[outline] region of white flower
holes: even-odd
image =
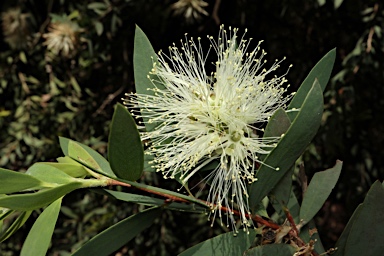
[[[62,19],[53,21],[48,28],[48,33],[43,34],[43,38],[45,38],[45,42],[43,44],[47,46],[47,49],[51,50],[57,56],[60,52],[63,57],[70,58],[76,54],[79,39],[78,35],[82,30],[77,23],[70,20],[66,17],[59,17]]]
[[[262,58],[267,54],[258,46],[253,51],[246,53],[249,42],[242,37],[237,44],[237,29],[231,29],[228,35],[222,25],[217,43],[210,37],[211,46],[207,54],[204,54],[199,37],[197,45],[192,38],[182,43],[181,50],[175,46],[169,47],[169,56],[160,52],[158,56],[158,64],[154,63],[151,74],[156,75],[165,88],[158,88],[154,82],[153,95],[132,95],[125,100],[129,108],[141,107],[141,117],[147,118],[149,123],[160,123],[154,130],[142,133],[142,140],[151,140],[151,146],[145,153],[155,155],[154,165],[157,170],[162,172],[166,178],[178,177],[184,183],[209,163],[215,160],[219,160],[219,165],[206,176],[205,180],[210,182],[210,189],[208,199],[214,218],[217,214],[222,218],[221,206],[237,210],[245,227],[249,226],[250,213],[248,203],[247,184],[255,181],[256,163],[263,164],[257,156],[269,153],[275,146],[278,138],[260,138],[257,133],[261,130],[256,126],[267,121],[277,109],[284,106],[290,96],[282,96],[286,91],[282,86],[287,80],[282,76],[274,76],[270,74],[278,68],[281,61],[277,61],[268,69],[264,68],[266,61]],[[216,71],[208,75],[206,69],[207,55],[212,49],[217,53],[217,60],[213,65]],[[230,211],[227,215],[227,223],[231,222],[236,231],[234,213]]]
[[[183,14],[187,22],[191,22],[195,19],[197,20],[201,18],[201,14],[207,16],[208,16],[208,14],[204,8],[208,6],[208,3],[202,0],[180,0],[173,4],[172,4],[171,8],[174,9],[174,13],[177,15]]]

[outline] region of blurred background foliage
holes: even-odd
[[[326,247],[333,246],[353,211],[363,199],[369,187],[375,180],[384,178],[384,160],[382,146],[384,142],[384,12],[382,0],[299,0],[293,1],[282,0],[261,1],[241,0],[235,1],[203,0],[107,0],[101,1],[5,0],[0,3],[2,33],[0,39],[0,167],[21,171],[37,161],[52,161],[61,154],[56,136],[65,136],[89,145],[105,155],[108,130],[114,104],[134,88],[132,60],[134,28],[138,24],[148,36],[156,50],[165,49],[174,42],[179,42],[186,32],[191,36],[217,35],[220,24],[248,29],[247,35],[256,41],[265,40],[263,46],[270,61],[287,56],[286,68],[291,62],[294,66],[287,75],[294,92],[319,59],[332,48],[337,47],[337,58],[331,81],[326,90],[323,123],[316,138],[301,159],[308,177],[333,165],[338,158],[344,161],[341,180],[317,218],[319,232]],[[140,206],[116,202],[89,191],[76,191],[65,197],[64,204],[54,235],[50,255],[67,255],[91,237],[122,218],[140,210]],[[205,217],[194,214],[182,214],[165,211],[153,226],[120,250],[116,255],[174,255],[190,246],[222,232],[218,224],[211,228]],[[0,255],[17,255],[33,221],[29,220],[24,229],[0,245]],[[168,181],[147,172],[142,178],[143,182],[167,188],[178,188],[176,182]]]

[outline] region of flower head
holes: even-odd
[[[237,37],[238,29],[230,29],[229,33],[222,27],[217,41],[210,37],[211,46],[208,52],[213,51],[218,55],[214,65],[215,71],[208,75],[205,68],[208,54],[204,54],[198,37],[198,44],[192,39],[183,42],[180,49],[175,46],[169,47],[169,56],[159,52],[158,63],[154,63],[151,74],[157,76],[159,81],[164,87],[154,86],[152,95],[136,95],[128,97],[125,103],[130,107],[141,107],[141,116],[149,123],[159,123],[154,130],[141,133],[144,139],[152,142],[146,153],[155,155],[154,166],[168,178],[178,178],[185,183],[211,161],[219,161],[217,167],[208,174],[205,180],[211,183],[208,200],[214,216],[219,215],[222,219],[221,207],[237,209],[244,226],[249,226],[249,213],[247,185],[255,181],[256,163],[263,164],[258,155],[270,153],[279,138],[261,138],[257,133],[261,131],[257,126],[261,123],[267,121],[278,108],[283,107],[289,98],[282,95],[287,91],[282,86],[287,80],[282,76],[273,76],[273,72],[278,68],[281,61],[275,61],[269,69],[265,68],[266,62],[263,58],[266,54],[260,47],[260,42],[254,51],[247,52],[249,41]],[[227,221],[235,225],[235,219],[231,210],[227,215]]]
[[[197,20],[201,18],[201,14],[207,16],[208,16],[208,14],[204,8],[208,6],[208,3],[202,0],[180,0],[175,3],[170,7],[174,10],[174,14],[177,15],[184,15],[185,18],[187,22],[192,22],[196,19]]]
[[[4,36],[4,40],[10,45],[12,49],[19,49],[26,48],[30,35],[30,25],[29,27],[30,21],[27,19],[31,16],[30,13],[22,13],[18,7],[14,9],[10,9],[5,12],[1,13],[2,27],[3,32]]]
[[[71,57],[76,54],[76,50],[78,43],[78,35],[82,30],[77,23],[72,21],[65,17],[59,17],[59,19],[52,21],[48,29],[48,33],[45,33],[43,36],[45,39],[44,45],[46,45],[48,50],[52,51],[57,56],[60,52],[63,57]]]

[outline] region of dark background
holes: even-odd
[[[0,167],[21,171],[37,161],[52,161],[61,154],[56,136],[66,136],[84,143],[105,154],[109,126],[114,104],[120,102],[125,92],[133,91],[134,85],[132,59],[135,23],[145,32],[156,51],[164,49],[188,35],[205,39],[206,35],[217,36],[220,24],[240,28],[240,35],[247,28],[247,38],[254,38],[253,45],[264,39],[262,46],[268,53],[266,57],[270,61],[287,57],[281,68],[283,73],[291,63],[293,67],[287,75],[293,92],[297,89],[310,70],[324,54],[336,47],[337,51],[335,66],[325,93],[325,108],[322,125],[315,139],[301,159],[309,179],[316,172],[333,166],[337,158],[344,161],[342,175],[336,187],[316,219],[321,237],[326,248],[333,246],[357,205],[361,203],[371,184],[378,179],[383,180],[384,98],[384,11],[382,1],[282,0],[261,1],[257,0],[219,1],[209,0],[204,8],[208,15],[201,14],[199,19],[185,17],[181,9],[179,14],[172,6],[177,1],[155,0],[66,1],[31,0],[17,1],[4,0],[0,4],[2,15],[2,30],[0,45]],[[139,206],[119,203],[84,190],[74,192],[64,198],[64,205],[54,235],[50,255],[65,255],[111,224],[139,210]],[[131,241],[120,253],[126,255],[174,255],[190,246],[222,232],[219,227],[211,228],[205,217],[194,214],[182,214],[166,211],[151,228]],[[71,32],[75,39],[71,53],[53,52],[46,44],[46,36],[52,23],[60,19],[78,27]],[[1,255],[17,255],[33,220],[26,227],[0,245]],[[173,188],[179,185],[147,173],[141,180],[157,186]]]

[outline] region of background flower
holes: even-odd
[[[68,19],[64,17],[55,16],[55,19],[51,22],[48,28],[48,33],[45,33],[43,36],[45,39],[44,45],[46,45],[48,50],[52,51],[56,55],[60,54],[64,57],[70,57],[75,55],[77,50],[79,40],[78,35],[82,30],[77,23]]]
[[[208,6],[208,3],[202,0],[180,0],[175,3],[170,7],[174,10],[174,14],[177,15],[182,15],[185,17],[186,21],[191,23],[195,20],[200,19],[202,14],[203,15],[208,16],[208,14],[204,8]]]
[[[13,8],[15,9],[10,9],[5,12],[1,13],[2,28],[4,36],[4,40],[9,44],[12,49],[21,49],[26,47],[30,36],[30,25],[29,27],[30,20],[28,20],[31,14],[27,13],[23,13],[19,8]]]

